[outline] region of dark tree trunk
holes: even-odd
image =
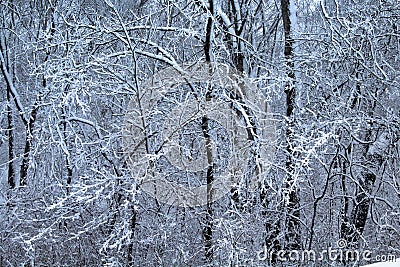
[[[203,236],[205,243],[205,258],[208,263],[212,263],[213,259],[212,236],[213,219],[212,198],[212,192],[211,188],[214,178],[213,173],[214,171],[212,150],[211,145],[211,141],[209,131],[209,120],[205,115],[202,119],[202,127],[203,135],[206,140],[206,147],[208,164],[207,175],[207,203],[205,223],[203,230]],[[214,8],[214,4],[213,0],[209,0],[209,9],[210,15],[207,22],[206,29],[206,39],[204,48],[206,61],[211,62],[213,30]],[[207,101],[211,100],[210,92],[211,88],[210,88],[206,95]]]
[[[131,240],[129,244],[128,245],[127,254],[128,266],[135,266],[134,259],[134,245],[132,240],[134,239],[134,231],[136,224],[136,218],[137,214],[133,204],[132,206],[131,209],[132,212],[130,220],[130,227],[132,231],[131,236]]]
[[[286,115],[287,119],[286,136],[287,145],[286,150],[287,154],[286,165],[287,177],[285,186],[288,193],[288,198],[287,211],[288,211],[286,223],[287,223],[287,232],[285,237],[288,248],[295,249],[299,249],[301,240],[300,235],[300,223],[299,219],[300,215],[298,191],[296,186],[294,177],[295,165],[294,159],[295,155],[292,147],[294,144],[294,131],[295,123],[293,114],[295,107],[295,100],[296,96],[294,67],[293,56],[293,47],[294,41],[292,35],[292,23],[290,17],[290,0],[281,0],[281,10],[284,29],[285,44],[284,49],[284,54],[286,62],[286,71],[287,79],[285,87],[286,101]]]
[[[13,163],[14,155],[14,149],[13,128],[13,122],[11,104],[11,95],[9,86],[7,86],[7,121],[8,124],[6,133],[8,141],[8,184],[11,189],[15,188],[16,183],[15,182],[15,172]]]
[[[205,115],[202,119],[202,127],[203,135],[206,140],[206,148],[208,164],[207,175],[207,208],[206,212],[205,225],[203,231],[203,235],[205,242],[205,254],[207,262],[211,263],[213,259],[212,237],[213,233],[212,234],[213,220],[213,213],[212,202],[213,198],[212,193],[212,183],[214,180],[214,173],[213,158],[211,144],[211,138],[209,134],[209,120]]]
[[[341,225],[340,238],[345,239],[348,232],[349,220],[348,216],[349,208],[349,199],[347,195],[346,178],[346,172],[347,166],[345,161],[341,165],[342,174],[341,177],[341,187],[343,196],[343,204],[341,214],[342,220]]]
[[[355,200],[355,204],[351,212],[348,222],[343,222],[341,231],[343,236],[351,247],[356,247],[364,231],[365,226],[368,218],[370,205],[371,205],[371,194],[373,190],[375,182],[377,178],[376,174],[383,163],[383,156],[379,153],[372,154],[367,154],[366,159],[367,164],[364,166],[365,170],[361,172],[361,176],[358,182],[357,194]]]
[[[390,143],[385,132],[381,133],[374,133],[377,135],[377,139],[373,143],[374,128],[372,122],[366,128],[363,139],[367,142],[364,144],[361,143],[357,145],[361,148],[361,160],[365,163],[360,173],[358,180],[355,201],[350,213],[348,215],[348,202],[345,202],[346,213],[342,213],[342,222],[340,231],[341,237],[345,239],[350,247],[357,247],[364,230],[368,218],[371,201],[371,194],[374,188],[375,182],[377,178],[377,174],[384,161],[383,157],[387,148]],[[372,118],[377,104],[375,100],[369,101],[362,97],[361,87],[359,83],[356,84],[356,95],[350,108],[355,109],[357,105],[366,108],[368,116]],[[361,78],[357,72],[356,77]]]
[[[67,118],[65,110],[65,107],[63,107],[61,111],[62,112],[61,114],[63,130],[63,142],[65,143],[66,149],[68,149],[68,145],[67,126]],[[67,191],[69,194],[69,186],[70,186],[72,182],[72,178],[73,172],[70,160],[68,153],[66,156],[65,154],[65,160],[67,172],[67,177],[66,181],[67,185]],[[70,86],[65,87],[63,95],[63,99],[66,95],[69,87]]]
[[[38,99],[35,103],[31,112],[28,124],[26,126],[26,131],[25,144],[23,158],[21,167],[20,172],[20,186],[26,186],[27,182],[27,172],[29,167],[31,150],[32,148],[33,134],[33,130],[36,120],[38,110],[39,106],[38,105],[40,101],[40,92],[39,95]]]
[[[204,47],[205,53],[205,58],[207,62],[211,62],[212,44],[212,40],[213,36],[212,31],[213,33],[214,5],[213,0],[209,0],[209,9],[210,15],[208,18],[206,28],[206,38]]]

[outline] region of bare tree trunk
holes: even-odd
[[[11,104],[11,95],[9,86],[7,86],[7,124],[8,122],[6,134],[8,141],[8,184],[11,189],[15,188],[16,183],[15,182],[15,172],[13,163],[14,155],[14,148],[13,127],[13,122]]]
[[[342,224],[342,235],[351,246],[356,247],[363,233],[368,218],[370,205],[371,205],[371,194],[374,188],[374,185],[380,168],[384,161],[383,156],[390,143],[389,137],[386,132],[382,132],[372,145],[365,145],[365,155],[364,153],[365,164],[361,173],[357,188],[357,194],[355,199],[355,203],[351,211],[350,217],[347,224]],[[370,137],[367,136],[366,140],[369,141]]]
[[[213,197],[212,196],[212,183],[214,180],[214,175],[213,158],[211,144],[211,139],[209,133],[209,120],[205,115],[202,119],[202,128],[204,137],[206,140],[206,148],[208,164],[207,175],[207,209],[205,221],[205,226],[203,230],[203,234],[205,241],[205,254],[207,262],[211,263],[213,258],[212,239],[213,216],[212,201]]]
[[[202,119],[202,127],[203,135],[206,140],[206,150],[208,163],[207,176],[206,180],[207,184],[207,205],[206,212],[205,225],[203,231],[203,237],[205,241],[205,258],[208,263],[212,263],[213,259],[212,236],[213,219],[212,196],[212,190],[211,186],[214,179],[214,173],[213,158],[211,144],[211,140],[209,132],[209,120],[205,115]],[[207,62],[211,62],[212,58],[212,48],[214,9],[214,4],[213,0],[209,0],[209,15],[206,28],[206,39],[204,48],[205,52],[205,57]],[[209,90],[206,95],[206,101],[210,101],[212,97]]]
[[[7,109],[7,129],[6,134],[8,141],[8,184],[11,189],[15,188],[16,184],[15,178],[16,178],[15,170],[14,165],[14,136],[13,134],[14,130],[12,109],[11,104],[12,100],[16,101],[15,97],[12,92],[11,83],[10,79],[12,79],[10,73],[10,62],[7,51],[6,46],[5,34],[0,37],[0,52],[1,62],[0,60],[2,74],[6,82]]]
[[[238,0],[230,0],[230,6],[232,10],[234,23],[234,29],[236,36],[231,38],[234,38],[233,42],[236,43],[236,47],[233,47],[237,50],[233,52],[233,61],[238,71],[242,73],[244,70],[244,57],[241,45],[241,39],[239,38],[244,28],[245,21],[243,21],[241,12],[240,7],[238,3]]]
[[[134,259],[134,254],[133,256],[134,248],[133,239],[134,235],[134,231],[136,224],[136,218],[137,214],[133,204],[132,205],[131,210],[132,212],[130,220],[130,226],[132,230],[131,239],[130,243],[128,244],[127,253],[128,266],[135,266]]]
[[[65,158],[65,162],[67,170],[67,177],[66,181],[67,185],[67,192],[69,193],[70,188],[68,187],[70,186],[72,182],[72,178],[73,172],[70,160],[68,153],[66,153]],[[68,148],[67,128],[67,118],[66,114],[65,107],[62,107],[61,111],[61,115],[62,121],[63,131],[62,136],[64,140],[63,141],[65,144],[67,150]],[[65,97],[69,88],[69,85],[67,85],[64,90],[63,94],[63,98]]]
[[[287,175],[285,187],[288,192],[287,217],[287,232],[285,236],[288,248],[299,249],[301,240],[300,235],[300,225],[299,218],[300,216],[298,190],[295,184],[294,171],[295,171],[294,152],[292,147],[294,144],[294,129],[295,125],[294,114],[296,93],[295,84],[296,80],[295,78],[293,56],[293,48],[294,40],[292,36],[292,26],[290,5],[290,0],[281,0],[281,10],[284,29],[285,44],[284,49],[284,54],[286,61],[286,71],[287,79],[285,87],[286,101],[286,115],[287,119],[286,138],[287,143],[286,152],[287,152],[286,167]]]
[[[346,210],[342,214],[342,222],[340,232],[341,237],[346,240],[350,247],[357,247],[364,230],[368,218],[371,201],[371,196],[377,176],[378,172],[384,161],[383,159],[386,150],[390,144],[389,138],[387,132],[377,133],[376,131],[377,139],[373,142],[373,136],[375,135],[372,122],[370,122],[364,133],[364,143],[359,143],[356,139],[356,141],[361,149],[361,160],[365,163],[360,173],[356,189],[356,194],[354,204],[351,210],[350,214],[348,214],[348,202],[345,198],[345,206]],[[357,96],[355,96],[351,106],[352,109],[356,108],[356,105],[364,106],[369,117],[373,118],[377,104],[375,100],[368,101],[367,99],[363,99],[361,90],[361,86],[357,81],[356,86],[356,90]],[[356,77],[361,78],[359,74],[357,72]]]
[[[33,131],[36,120],[37,114],[39,108],[39,104],[41,100],[41,94],[42,90],[39,91],[37,98],[33,105],[32,109],[28,118],[24,118],[22,114],[21,115],[24,123],[25,129],[25,143],[22,163],[20,169],[20,186],[26,186],[27,182],[27,177],[30,160],[30,156],[32,148],[33,135]],[[55,24],[53,15],[54,11],[54,7],[49,7],[50,13],[50,18],[44,18],[44,22],[43,29],[46,30],[48,21],[50,19],[50,34],[49,41],[51,41],[55,32]],[[43,74],[42,81],[42,88],[40,89],[45,89],[47,85],[46,79]],[[47,49],[43,63],[47,61],[50,55],[50,51],[51,50]],[[46,2],[45,5],[49,5]]]
[[[348,219],[349,203],[349,199],[347,195],[347,190],[346,181],[347,165],[345,161],[345,159],[340,159],[340,164],[342,160],[343,162],[341,165],[342,174],[341,177],[341,187],[343,196],[343,201],[341,213],[342,220],[341,225],[340,238],[346,238],[346,236],[348,231],[349,217]]]
[[[27,182],[27,173],[29,166],[31,149],[32,147],[32,143],[33,135],[32,133],[36,119],[37,115],[38,107],[38,103],[36,102],[30,115],[29,122],[27,126],[26,124],[26,134],[24,151],[22,163],[20,171],[20,186],[26,186]],[[40,100],[40,95],[38,100],[39,102]]]
[[[205,53],[205,57],[207,62],[211,62],[212,46],[213,29],[214,23],[213,21],[214,17],[214,4],[213,0],[209,0],[209,11],[210,13],[207,21],[206,30],[206,38],[204,47]]]

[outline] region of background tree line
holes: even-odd
[[[335,245],[338,239],[345,239],[351,248],[370,249],[375,253],[400,255],[399,233],[400,215],[399,146],[400,6],[398,1],[329,1],[198,0],[194,1],[144,0],[139,1],[105,0],[55,0],[9,1],[0,1],[0,158],[1,178],[0,205],[0,265],[87,266],[162,266],[266,264],[257,260],[257,252],[265,246],[270,250],[289,249],[313,249],[319,251]],[[248,76],[262,92],[272,111],[276,127],[276,157],[269,172],[259,174],[262,178],[257,191],[249,191],[244,184],[239,184],[224,198],[208,206],[179,208],[160,203],[140,190],[140,183],[133,178],[122,149],[121,127],[129,101],[138,96],[144,82],[162,69],[200,60],[227,64]],[[335,261],[336,267],[350,263]],[[273,265],[282,264],[271,259]]]

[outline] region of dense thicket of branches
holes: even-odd
[[[338,239],[345,239],[350,248],[371,249],[374,254],[391,254],[400,256],[400,163],[399,159],[400,111],[400,5],[398,0],[376,1],[327,0],[323,1],[201,0],[66,0],[5,1],[0,2],[0,256],[0,266],[196,266],[208,264],[218,266],[256,263],[263,264],[257,257],[257,252],[265,247],[269,250],[290,248],[322,250],[335,245]],[[222,199],[203,207],[175,207],[159,202],[141,190],[140,181],[133,175],[124,155],[121,130],[129,102],[142,94],[143,84],[154,74],[167,67],[180,68],[180,63],[206,61],[228,64],[251,79],[272,111],[276,129],[276,157],[268,172],[253,171],[262,178],[256,190],[249,190],[245,183],[239,183]],[[203,137],[211,139],[207,122],[203,124]],[[214,179],[210,174],[204,184]]]

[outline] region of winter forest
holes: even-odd
[[[0,0],[0,266],[359,266],[400,258],[400,3],[395,0],[31,0]]]

